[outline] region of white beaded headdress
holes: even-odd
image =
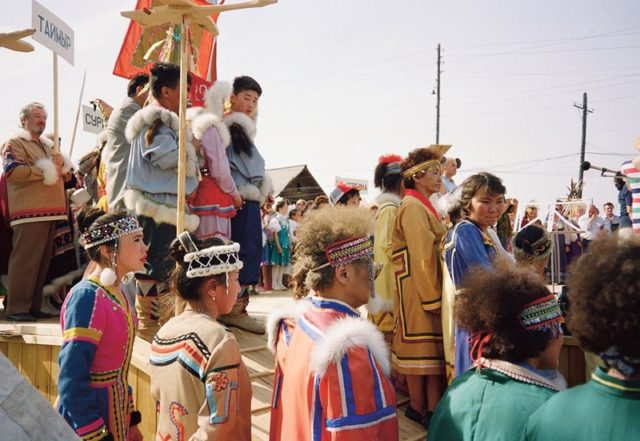
[[[183,232],[177,237],[187,252],[182,260],[189,265],[186,274],[188,278],[196,278],[228,273],[235,270],[239,270],[244,266],[239,257],[240,244],[236,243],[232,243],[218,246],[213,246],[199,250],[191,238],[188,232]]]

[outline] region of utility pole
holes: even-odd
[[[593,113],[593,111],[588,109],[587,104],[587,94],[586,91],[583,95],[583,102],[582,107],[574,103],[574,107],[582,110],[582,134],[581,149],[579,169],[579,177],[578,181],[580,184],[583,180],[583,175],[584,171],[582,165],[585,160],[586,133],[587,123],[587,117],[588,113]]]
[[[436,93],[436,97],[437,101],[436,106],[436,144],[439,144],[440,126],[440,88],[441,66],[441,46],[442,45],[438,44],[437,49],[437,74]]]

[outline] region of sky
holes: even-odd
[[[542,0],[534,2],[506,0],[460,1],[421,0],[283,0],[265,8],[224,12],[218,22],[218,78],[228,80],[243,74],[254,76],[262,86],[256,142],[269,168],[306,164],[326,192],[330,192],[336,176],[369,180],[371,188],[377,157],[388,152],[406,155],[411,149],[435,143],[436,95],[436,47],[442,46],[440,143],[454,145],[449,153],[463,161],[456,182],[478,171],[490,171],[504,179],[508,197],[545,203],[566,195],[570,180],[578,177],[582,122],[581,106],[583,93],[588,93],[586,160],[597,166],[618,169],[622,161],[636,155],[635,142],[640,135],[640,3],[636,0]],[[39,0],[75,30],[75,67],[59,60],[60,126],[62,149],[68,153],[84,70],[87,74],[83,103],[98,97],[115,106],[124,99],[127,81],[111,73],[129,22],[118,13],[135,8],[135,0]],[[2,86],[0,113],[0,138],[8,138],[17,129],[19,108],[33,99],[44,103],[52,116],[52,52],[34,41],[35,52],[21,53],[0,49],[0,82]],[[0,33],[31,26],[31,0],[0,0]],[[591,169],[585,173],[584,197],[600,205],[618,199],[612,180]],[[95,135],[83,131],[80,124],[72,157],[76,160],[95,145]],[[51,115],[48,128],[54,128]],[[364,197],[372,199],[375,190]]]

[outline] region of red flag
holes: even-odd
[[[143,30],[140,24],[134,21],[131,21],[114,67],[113,74],[125,78],[130,78],[139,73],[148,73],[153,62],[147,63],[143,68],[132,64],[134,54],[142,36]],[[215,81],[217,75],[216,70],[216,61],[215,38],[207,32],[203,32],[198,49],[198,58],[196,62],[199,74],[205,78],[211,78],[211,81]],[[150,7],[152,0],[137,0],[135,9],[140,10]],[[197,3],[203,5],[210,5],[211,3],[205,0],[193,0]],[[216,22],[219,14],[211,14],[212,19]]]
[[[190,91],[189,96],[191,103],[194,107],[199,106],[204,106],[204,95],[212,83],[192,73],[190,74],[191,80]]]

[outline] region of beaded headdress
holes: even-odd
[[[106,243],[132,233],[143,231],[136,218],[132,216],[128,216],[112,222],[95,227],[90,229],[81,236],[86,250],[96,246]]]
[[[191,238],[188,232],[183,232],[177,237],[187,252],[182,260],[189,265],[186,272],[187,278],[196,278],[228,273],[235,270],[239,270],[243,267],[243,263],[239,257],[240,244],[236,243],[232,243],[218,246],[213,246],[199,250]]]
[[[369,257],[373,256],[373,243],[369,237],[360,237],[358,238],[351,238],[336,242],[329,245],[325,248],[325,252],[328,262],[315,269],[323,268],[329,265],[333,267],[348,264],[364,257]]]
[[[520,322],[527,330],[534,331],[550,331],[555,335],[562,333],[561,325],[564,321],[558,302],[554,294],[549,295],[535,300],[525,305],[519,315]]]

